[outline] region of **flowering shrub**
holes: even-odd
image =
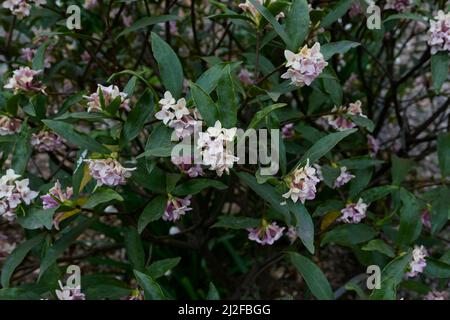
[[[0,5],[0,253],[1,279],[0,299],[242,299],[448,299],[450,268],[449,234],[450,200],[450,86],[449,77],[450,27],[449,4],[444,1],[376,1],[378,11],[367,1],[248,0],[244,1],[121,1],[7,0]],[[72,13],[65,9],[74,3],[80,10],[80,28],[68,28]],[[79,282],[68,281],[67,267],[79,266]],[[369,20],[379,18],[379,27],[369,27]]]

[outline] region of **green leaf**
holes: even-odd
[[[428,277],[435,278],[446,279],[447,281],[450,277],[450,264],[446,263],[443,261],[437,260],[432,258],[428,258],[426,259],[427,263],[424,272]]]
[[[124,135],[125,139],[129,141],[135,138],[143,128],[145,123],[154,109],[154,101],[153,96],[150,90],[146,90],[142,96],[139,99],[136,104],[130,112],[124,125]]]
[[[95,220],[93,219],[86,219],[74,227],[69,231],[67,233],[63,234],[61,238],[56,241],[47,251],[44,257],[41,262],[40,268],[39,279],[52,264],[56,262],[59,256],[89,227]]]
[[[8,288],[9,286],[10,279],[13,274],[15,270],[22,262],[25,257],[26,257],[30,250],[40,243],[44,238],[46,234],[39,234],[34,237],[24,242],[17,246],[14,250],[7,258],[3,265],[1,275],[1,284],[3,288]]]
[[[402,244],[407,244],[415,240],[418,236],[417,232],[417,228],[420,228],[422,225],[420,217],[421,213],[421,207],[420,203],[414,194],[410,193],[405,189],[400,189],[400,198],[402,203],[402,207],[400,211],[400,225],[398,234],[397,239],[397,243]]]
[[[115,200],[119,201],[123,201],[123,200],[122,196],[115,191],[111,189],[107,188],[99,188],[98,190],[89,197],[87,201],[83,206],[83,208],[88,209],[92,209],[96,207],[97,205],[109,202]]]
[[[157,156],[163,154],[166,156],[170,155],[170,153],[173,147],[171,140],[173,129],[169,128],[162,123],[158,123],[153,129],[146,143],[145,152],[137,157],[138,158],[145,156]],[[163,150],[165,152],[159,152]]]
[[[320,80],[322,81],[325,91],[329,96],[333,103],[338,106],[342,105],[343,96],[343,92],[342,87],[337,76],[335,72],[331,66],[327,66],[321,75]]]
[[[404,12],[406,13],[393,14],[391,15],[382,22],[385,23],[389,21],[396,20],[406,19],[407,20],[413,20],[421,22],[427,23],[427,20],[422,15],[408,12]]]
[[[212,282],[209,283],[209,288],[208,293],[206,299],[209,300],[220,300],[220,296],[218,291]]]
[[[225,184],[217,180],[208,179],[204,179],[200,178],[201,179],[193,179],[179,185],[173,190],[173,194],[181,196],[194,195],[198,193],[207,188],[214,188],[220,190],[224,190],[228,188]]]
[[[447,186],[443,186],[438,189],[438,196],[432,201],[431,206],[431,210],[430,214],[431,218],[431,232],[433,235],[438,233],[445,225],[447,221],[450,216],[450,190]]]
[[[44,70],[45,58],[45,52],[47,48],[48,44],[47,42],[44,42],[36,51],[32,60],[32,69],[37,71],[38,70]]]
[[[344,166],[349,170],[360,169],[364,169],[376,166],[384,163],[384,161],[375,159],[367,158],[369,157],[363,157],[359,158],[355,157],[357,158],[344,159],[336,162],[340,166]]]
[[[87,135],[79,133],[75,131],[73,126],[69,124],[60,121],[50,120],[42,120],[42,122],[51,129],[64,138],[70,143],[74,144],[78,146],[83,149],[86,149],[90,151],[95,152],[106,154],[110,154],[110,150],[98,142],[94,139]]]
[[[344,54],[353,48],[359,47],[360,43],[352,41],[344,40],[343,41],[328,43],[321,46],[321,50],[320,50],[323,55],[325,60],[329,60],[333,55],[338,54]]]
[[[138,232],[141,233],[150,222],[160,219],[164,213],[167,203],[167,199],[164,195],[160,195],[151,200],[144,209],[138,220]]]
[[[181,96],[183,87],[184,76],[183,73],[182,66],[177,56],[169,44],[168,44],[157,35],[156,33],[152,32],[151,36],[152,48],[153,54],[158,64],[158,66],[162,80],[165,89],[171,92],[173,96],[177,98]]]
[[[442,176],[446,176],[450,175],[450,133],[446,132],[448,133],[442,133],[438,135],[437,142],[437,150],[439,162],[440,169]]]
[[[314,254],[315,249],[314,246],[314,225],[311,217],[304,205],[300,203],[294,203],[290,201],[288,203],[290,211],[294,214],[296,220],[295,223],[295,228],[298,235],[300,239],[305,246],[311,254]]]
[[[17,138],[14,148],[12,157],[12,161],[11,165],[15,172],[20,175],[24,174],[26,168],[30,157],[32,152],[32,148],[30,140],[31,138],[31,133],[28,125],[23,124],[21,131]]]
[[[144,291],[144,295],[146,300],[164,300],[166,299],[159,285],[149,276],[137,270],[134,270],[134,274],[140,286],[141,287],[142,287]]]
[[[256,113],[253,117],[248,127],[250,130],[250,128],[255,129],[259,123],[275,110],[286,106],[286,104],[284,103],[276,103],[278,104],[273,104],[269,106],[265,107],[257,112]]]
[[[146,267],[146,272],[151,278],[156,280],[157,279],[162,276],[168,271],[172,269],[177,266],[181,259],[182,258],[179,257],[175,258],[171,258],[160,260],[153,262],[147,269]]]
[[[372,132],[373,132],[374,128],[374,123],[369,118],[360,116],[358,115],[348,115],[348,118],[357,125],[366,129],[367,131]]]
[[[343,16],[348,10],[351,7],[353,0],[341,0],[336,6],[332,8],[328,14],[322,19],[320,26],[324,28],[329,26]]]
[[[221,77],[219,80],[217,93],[218,99],[217,103],[221,119],[222,126],[225,128],[231,128],[236,126],[237,118],[237,112],[238,106],[237,95],[231,73],[231,68],[228,64],[224,69]]]
[[[260,220],[258,219],[246,217],[232,216],[219,216],[218,219],[219,221],[215,223],[212,227],[215,228],[239,229],[243,229],[252,228],[258,227],[260,223]]]
[[[207,93],[198,85],[192,82],[190,82],[191,93],[194,104],[198,109],[204,120],[209,127],[213,127],[215,123],[220,117],[220,113],[218,107]]]
[[[232,70],[234,65],[236,65],[236,63],[218,63],[207,70],[197,79],[196,84],[204,90],[208,94],[212,92],[216,87],[220,79],[223,75],[223,71],[226,66],[230,65]]]
[[[40,300],[40,296],[37,294],[28,290],[20,288],[2,288],[4,289],[0,289],[0,300]]]
[[[399,285],[403,278],[406,270],[411,260],[411,253],[407,253],[395,258],[388,264],[384,267],[381,273],[381,280],[380,289],[374,289],[370,297],[371,300],[396,300],[396,287]]]
[[[83,91],[79,92],[78,92],[75,94],[66,99],[60,108],[58,112],[55,116],[56,117],[58,117],[65,113],[66,113],[67,110],[72,106],[83,100],[83,96],[85,95],[85,92]]]
[[[280,204],[286,200],[276,191],[276,190],[267,183],[263,184],[259,184],[254,176],[244,172],[239,172],[235,174],[237,174],[239,178],[257,194],[264,200],[270,203],[273,208],[284,216],[286,224],[290,224],[290,217],[288,207]]]
[[[431,56],[431,70],[434,90],[439,93],[443,83],[445,82],[448,76],[449,62],[449,55],[447,51],[443,51],[435,54]]]
[[[325,234],[321,242],[321,246],[330,243],[334,243],[345,246],[354,245],[360,243],[365,242],[374,238],[376,234],[375,230],[371,227],[367,225],[363,224],[343,224],[345,225],[340,225]]]
[[[388,195],[394,190],[398,190],[398,188],[399,187],[395,186],[388,185],[386,186],[375,187],[367,190],[361,193],[361,197],[367,205],[377,200],[384,198]]]
[[[142,18],[133,23],[133,25],[124,29],[116,38],[116,40],[122,36],[123,36],[130,33],[147,27],[156,24],[163,23],[169,21],[176,20],[180,19],[180,17],[176,15],[158,15],[160,16],[156,16],[146,17]]]
[[[377,251],[382,253],[391,258],[395,257],[395,253],[391,246],[390,246],[380,239],[375,239],[370,241],[365,245],[361,248],[361,249],[365,251]]]
[[[291,7],[286,17],[286,25],[285,23],[286,32],[291,41],[288,47],[290,50],[296,52],[299,48],[307,36],[309,31],[310,20],[308,4],[306,0],[293,0]]]
[[[401,183],[406,177],[411,168],[413,163],[411,159],[402,158],[398,157],[394,154],[391,158],[392,166],[392,176],[393,184],[396,185],[400,185]]]
[[[53,224],[53,216],[56,209],[44,209],[41,207],[31,207],[26,213],[25,215],[17,215],[17,222],[24,228],[29,230],[33,230],[38,229],[44,227],[51,231]]]
[[[334,295],[330,285],[327,279],[323,273],[318,266],[314,264],[311,260],[297,253],[289,252],[287,255],[288,258],[296,268],[303,278],[308,286],[311,292],[317,299],[322,300],[334,300]]]
[[[123,92],[127,94],[127,97],[131,97],[133,95],[134,91],[138,78],[138,77],[133,75],[127,83],[123,90]]]
[[[290,45],[291,41],[288,34],[286,33],[284,29],[278,22],[270,11],[259,3],[258,1],[254,0],[250,0],[248,1],[256,7],[256,8],[267,21],[271,24],[275,31],[281,38],[286,45]]]
[[[347,130],[329,134],[324,137],[320,139],[309,149],[306,152],[301,159],[294,168],[305,165],[308,158],[310,164],[313,164],[335,147],[338,143],[349,135],[357,131],[357,129],[351,129]]]
[[[145,261],[145,255],[144,250],[139,234],[135,228],[125,228],[124,235],[124,242],[128,258],[130,262],[134,269],[140,271],[144,271]]]

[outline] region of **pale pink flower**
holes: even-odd
[[[48,131],[41,131],[38,133],[33,133],[32,136],[31,140],[31,144],[34,148],[40,152],[51,152],[51,151],[64,148],[64,145],[62,139],[56,134],[52,132]]]
[[[57,207],[65,201],[69,200],[72,196],[73,194],[73,188],[71,187],[67,187],[65,193],[62,191],[60,182],[57,179],[54,186],[49,190],[48,194],[44,195],[40,197],[43,202],[43,208],[45,209],[49,209]]]
[[[413,5],[413,0],[387,0],[384,8],[387,9],[393,9],[399,12],[404,12],[410,9],[414,4]]]
[[[90,174],[97,182],[98,187],[102,185],[113,186],[121,185],[125,184],[127,178],[131,177],[131,171],[133,171],[137,168],[126,168],[121,165],[118,161],[111,158],[106,159],[89,159],[83,160],[89,164],[89,168]]]
[[[306,200],[313,200],[317,191],[316,186],[320,181],[317,175],[316,168],[309,165],[309,160],[308,158],[306,165],[297,169],[295,169],[291,176],[288,178],[289,182],[289,191],[281,196],[285,198],[290,199],[295,203],[299,200],[304,204]]]
[[[19,19],[21,19],[25,17],[25,16],[29,16],[31,7],[29,3],[25,0],[7,0],[3,2],[3,8],[8,9],[10,10],[12,14],[16,16]]]
[[[435,54],[439,51],[450,51],[450,13],[444,13],[441,9],[434,18],[434,20],[430,20],[430,28],[428,32],[429,37],[428,42],[431,48],[431,54]]]
[[[428,292],[427,295],[426,295],[423,300],[448,300],[449,296],[449,293],[445,291],[437,291],[435,290]]]
[[[81,292],[81,288],[79,287],[75,288],[71,288],[67,286],[63,286],[61,282],[62,281],[58,281],[60,288],[60,290],[56,289],[55,291],[56,297],[57,295],[58,300],[85,300],[85,295]]]
[[[246,12],[252,16],[252,17],[256,18],[260,16],[259,12],[257,9],[250,1],[246,0],[245,3],[243,3],[239,4],[239,8],[240,8],[245,12]],[[263,5],[263,0],[256,0],[259,4]]]
[[[35,78],[40,72],[33,70],[28,67],[21,67],[13,72],[13,76],[9,79],[7,84],[3,87],[6,89],[13,89],[15,93],[22,91],[39,91],[43,90],[42,86],[38,83],[36,83]]]
[[[283,126],[281,130],[282,138],[287,139],[294,137],[295,134],[294,125],[293,123],[288,123]]]
[[[254,76],[253,72],[248,71],[248,70],[244,68],[242,69],[241,69],[238,75],[238,79],[244,84],[246,85],[250,85],[254,83],[253,76],[254,78]]]
[[[423,272],[423,271],[427,264],[425,259],[428,255],[428,253],[426,249],[423,245],[419,246],[415,246],[412,253],[412,260],[409,265],[409,270],[406,274],[407,277],[414,277]]]
[[[343,165],[340,169],[340,174],[336,179],[334,183],[334,188],[340,188],[352,179],[356,177],[348,172],[346,167],[344,166]]]
[[[170,197],[172,198],[168,200],[166,208],[162,218],[163,218],[164,221],[171,221],[173,222],[178,220],[182,217],[181,216],[186,214],[186,212],[193,210],[191,209],[193,208],[189,207],[191,203],[191,195],[189,195],[184,198]]]
[[[264,220],[262,224],[259,228],[249,228],[247,229],[249,233],[248,237],[249,239],[258,243],[262,245],[271,245],[281,237],[285,228],[286,227],[279,227],[275,221],[269,224]]]
[[[378,152],[380,148],[380,144],[378,139],[369,134],[367,134],[366,139],[367,137],[367,142],[369,149],[369,151],[370,155],[375,156]]]
[[[12,118],[5,116],[0,116],[0,136],[7,135],[11,135],[19,132],[21,127],[21,120],[19,119]]]
[[[362,112],[361,101],[357,100],[356,102],[350,103],[348,107],[343,106],[337,107],[336,106],[330,111],[336,114],[324,116],[330,126],[337,130],[341,131],[353,128],[357,126],[346,116],[353,115],[363,117],[367,117]]]
[[[349,204],[343,209],[341,211],[342,214],[340,218],[337,219],[337,221],[342,221],[346,223],[359,223],[364,217],[365,219],[367,208],[367,204],[365,204],[361,198],[360,198],[357,203],[351,203]]]
[[[301,87],[306,84],[308,86],[321,74],[324,68],[328,65],[320,51],[320,43],[316,42],[311,49],[306,45],[302,48],[298,54],[296,54],[288,50],[284,52],[287,61],[285,66],[289,69],[280,77],[283,79],[290,79],[292,84],[298,87]]]
[[[203,170],[200,164],[193,164],[193,157],[189,156],[180,156],[172,155],[171,160],[182,172],[187,173],[189,177],[194,178],[194,177],[203,176],[204,174]]]
[[[111,85],[107,87],[98,84],[97,91],[89,96],[84,96],[84,98],[88,100],[88,112],[98,112],[102,111],[102,108],[100,100],[100,90],[103,96],[105,105],[107,106],[111,103],[119,96],[121,101],[119,108],[129,112],[131,109],[129,105],[129,99],[127,99],[127,94],[123,92],[120,92],[119,88],[115,85]]]

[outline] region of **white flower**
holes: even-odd
[[[412,253],[412,260],[409,265],[410,271],[405,275],[408,277],[414,277],[423,272],[423,271],[427,264],[425,259],[428,255],[428,253],[426,249],[422,244],[419,248],[419,246],[415,246]]]
[[[85,295],[81,292],[79,287],[77,288],[71,288],[67,286],[63,286],[61,282],[62,281],[58,281],[61,290],[55,290],[56,295],[59,300],[85,300]]]
[[[177,119],[181,119],[183,116],[191,114],[186,106],[186,102],[184,98],[180,98],[175,105],[173,105],[172,109],[174,110],[175,116]]]
[[[165,106],[163,106],[163,108],[155,114],[155,118],[162,121],[166,126],[173,118],[174,120],[175,115],[174,113],[170,111],[169,107]]]
[[[317,171],[314,167],[309,165],[309,160],[308,158],[306,165],[295,170],[289,178],[289,191],[281,196],[285,198],[290,199],[295,203],[299,200],[303,203],[307,200],[314,200],[317,189],[316,191],[316,185],[320,180],[317,175]]]
[[[167,107],[171,107],[175,104],[175,100],[172,96],[172,94],[168,91],[167,90],[164,94],[164,98],[160,100],[159,99],[159,103],[162,107],[166,106]]]

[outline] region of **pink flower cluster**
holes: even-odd
[[[399,12],[404,12],[410,9],[413,5],[413,1],[411,0],[387,0],[386,2],[385,9],[393,9]]]
[[[189,110],[186,106],[186,101],[183,97],[177,101],[173,98],[171,93],[167,90],[164,94],[164,98],[159,101],[162,109],[155,114],[155,118],[162,121],[166,125],[174,129],[176,135],[178,139],[183,139],[193,134],[195,126],[201,126],[201,116],[196,108]]]
[[[450,13],[445,14],[441,9],[434,18],[436,20],[430,20],[430,28],[428,32],[429,37],[428,42],[431,48],[431,54],[435,54],[439,51],[450,51]]]
[[[108,87],[98,84],[97,91],[89,96],[84,96],[84,98],[88,100],[88,112],[101,112],[102,108],[100,100],[100,92],[102,93],[104,100],[105,106],[107,106],[112,102],[118,97],[120,97],[121,101],[119,108],[129,112],[131,109],[129,105],[129,99],[127,99],[127,93],[121,92],[117,86],[113,85],[108,86]]]
[[[13,89],[15,94],[21,91],[43,91],[43,86],[35,81],[35,76],[41,72],[33,70],[28,67],[21,67],[18,69],[13,71],[13,76],[9,79],[7,84],[3,87],[6,89]]]
[[[193,210],[191,209],[193,208],[189,207],[191,203],[191,195],[189,195],[184,198],[170,197],[170,199],[168,200],[166,208],[162,218],[165,221],[171,221],[173,222],[178,220],[182,217],[181,216],[186,214],[186,212]]]
[[[336,179],[334,183],[334,187],[336,188],[340,188],[352,179],[356,177],[348,172],[346,167],[344,166],[343,165],[340,169],[340,174]]]
[[[215,170],[218,176],[222,176],[223,172],[229,173],[229,169],[233,167],[234,163],[238,161],[238,157],[234,156],[232,147],[230,148],[236,135],[237,128],[226,129],[222,127],[221,121],[216,121],[215,126],[213,127],[209,127],[206,132],[199,132],[199,137],[197,143],[197,148],[201,150],[202,162],[204,165],[209,166],[209,170]]]
[[[295,203],[299,200],[303,203],[307,200],[314,200],[317,189],[316,191],[316,185],[321,181],[317,175],[317,169],[309,165],[309,159],[304,167],[297,168],[288,179],[289,179],[289,191],[281,196],[285,198],[290,199]]]
[[[44,195],[40,197],[43,202],[43,208],[45,209],[49,209],[59,207],[63,202],[68,200],[72,197],[73,193],[73,188],[71,187],[67,187],[65,193],[62,191],[60,182],[57,179],[54,186],[49,190],[48,194]]]
[[[244,84],[246,85],[250,85],[254,83],[254,80],[252,79],[254,76],[253,72],[251,72],[248,70],[244,68],[242,69],[241,69],[238,75],[238,79]]]
[[[357,203],[351,203],[349,204],[343,209],[341,211],[342,214],[340,218],[337,219],[337,221],[342,221],[346,223],[359,223],[364,217],[365,219],[367,208],[367,204],[365,204],[361,198],[360,198]]]
[[[11,135],[16,133],[20,131],[21,125],[21,121],[18,119],[11,118],[6,116],[0,116],[0,136],[7,135]]]
[[[172,155],[171,159],[172,163],[176,165],[180,170],[182,172],[187,173],[189,177],[194,178],[199,176],[203,176],[204,174],[203,170],[200,164],[193,164],[193,157],[189,156],[178,156]]]
[[[56,134],[52,132],[48,131],[41,131],[38,133],[33,133],[32,136],[31,140],[31,144],[37,151],[42,152],[51,152],[51,151],[64,148],[64,145],[62,139]]]
[[[131,172],[137,168],[126,168],[121,165],[118,161],[111,158],[106,159],[89,159],[83,160],[88,163],[90,175],[97,181],[98,186],[104,185],[111,186],[124,185],[127,177],[128,179],[131,175]]]
[[[351,115],[355,115],[363,117],[367,117],[362,113],[361,101],[357,100],[356,102],[350,103],[348,107],[343,106],[337,107],[335,106],[331,111],[336,114],[325,116],[325,118],[330,126],[337,130],[341,131],[353,128],[357,126],[349,119],[345,116]]]
[[[31,6],[30,3],[34,3],[34,4],[39,6],[40,5],[46,4],[46,0],[7,0],[3,2],[3,8],[8,9],[10,10],[13,15],[17,16],[18,19],[21,19],[30,14],[30,10]]]
[[[423,246],[415,246],[412,253],[412,260],[409,265],[409,272],[405,275],[408,277],[414,277],[423,272],[423,271],[427,264],[425,259],[428,255],[428,253],[425,247]]]
[[[280,238],[283,234],[285,227],[279,227],[275,221],[270,224],[263,220],[262,225],[257,228],[249,228],[247,229],[249,233],[248,237],[249,239],[258,243],[262,245],[271,245]]]
[[[302,87],[305,83],[308,87],[317,78],[328,64],[320,51],[320,43],[316,42],[310,50],[306,44],[297,55],[296,54],[288,50],[283,51],[287,61],[285,66],[289,69],[280,77],[283,79],[290,79],[292,84],[298,87]]]
[[[292,123],[288,123],[283,126],[281,130],[282,138],[285,139],[289,139],[295,136],[294,124]]]
[[[426,296],[425,295],[424,300],[448,300],[449,296],[449,293],[445,291],[438,291],[435,290],[428,292]]]
[[[38,196],[38,192],[30,190],[29,186],[29,179],[17,180],[20,176],[15,173],[13,169],[8,169],[5,175],[0,178],[0,216],[2,216],[9,221],[14,220],[15,216],[15,209],[22,203],[29,205],[33,199],[34,199]]]

